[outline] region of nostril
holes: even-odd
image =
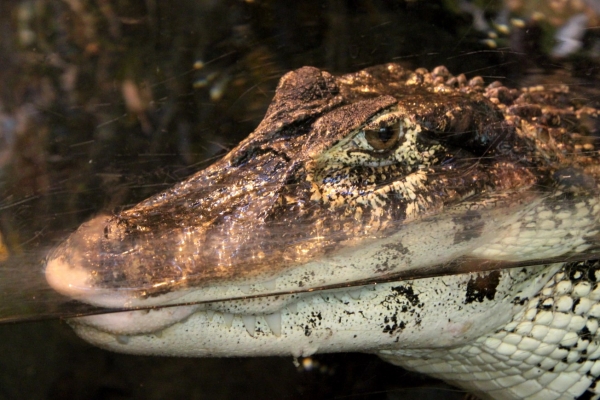
[[[90,273],[79,266],[77,262],[80,257],[70,257],[69,262],[63,255],[58,255],[48,261],[45,272],[48,283],[57,291],[62,294],[72,297],[77,297],[82,292],[84,293],[90,289]]]
[[[52,252],[48,260],[45,271],[48,283],[54,288],[61,293],[70,296],[82,290],[90,290],[92,273],[94,267],[90,268],[89,263],[83,256],[87,253],[93,252],[89,245],[97,242],[106,226],[108,220],[108,216],[99,216],[83,224],[63,243]]]
[[[53,289],[66,296],[96,306],[112,308],[124,308],[153,306],[178,297],[182,294],[160,286],[165,279],[160,280],[156,275],[162,270],[156,266],[166,265],[165,260],[155,257],[163,248],[158,249],[151,234],[143,233],[137,237],[126,240],[120,236],[123,232],[118,228],[118,222],[114,217],[103,215],[94,218],[83,224],[49,255],[45,270],[46,280]],[[148,297],[147,292],[154,289],[153,296]],[[161,289],[164,296],[157,296],[156,292]],[[177,282],[176,277],[167,282]],[[141,254],[144,248],[148,254]],[[176,270],[170,266],[167,271]]]
[[[95,283],[101,252],[98,244],[104,237],[105,229],[110,218],[109,216],[99,216],[83,224],[64,242],[51,253],[46,264],[45,272],[46,280],[51,287],[60,293],[69,297],[89,303],[105,307],[123,307],[128,297],[125,291],[118,293],[114,290],[96,287]]]

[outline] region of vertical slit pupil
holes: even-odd
[[[380,126],[379,128],[365,131],[365,137],[367,141],[374,149],[378,150],[382,150],[389,149],[395,145],[398,142],[401,131],[399,124],[398,123],[385,126]]]
[[[386,143],[392,139],[396,134],[397,133],[395,129],[391,126],[387,126],[385,127],[381,127],[379,130],[379,140],[383,142],[384,143]]]

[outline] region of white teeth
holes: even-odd
[[[357,289],[355,290],[349,291],[348,294],[351,298],[355,300],[359,300],[360,298],[362,293],[362,289]]]
[[[116,338],[117,342],[124,345],[128,344],[130,337],[125,335],[117,335]]]
[[[267,324],[272,332],[275,336],[280,337],[281,335],[282,319],[280,311],[272,314],[264,315],[264,318]]]
[[[344,302],[344,297],[343,299],[344,293],[342,292],[336,292],[332,294],[334,295],[334,297],[340,301]]]
[[[250,336],[254,336],[256,320],[256,317],[253,315],[242,315],[242,320],[245,326],[247,331],[250,335]]]
[[[234,314],[227,313],[223,313],[223,316],[224,324],[227,328],[231,328],[233,322],[234,316]]]
[[[297,314],[298,310],[298,306],[297,303],[290,303],[292,304],[288,304],[287,307],[291,314]]]
[[[324,294],[318,293],[315,297],[315,301],[317,296],[321,298],[324,302],[328,303],[330,301],[330,297],[326,294]]]
[[[262,285],[268,290],[272,291],[276,290],[276,279],[272,279],[272,280],[264,282],[262,282]]]
[[[312,303],[317,304],[328,301],[328,298],[318,293],[317,293],[313,296],[312,297]]]
[[[246,295],[249,295],[251,291],[251,289],[249,285],[241,285],[240,287],[239,285],[239,290]]]
[[[208,321],[212,321],[215,314],[215,311],[213,310],[206,310],[206,313]]]

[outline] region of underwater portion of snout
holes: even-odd
[[[94,277],[96,273],[95,266],[104,261],[102,251],[98,244],[101,240],[104,233],[104,228],[109,219],[109,216],[99,216],[79,226],[76,232],[72,235],[49,255],[45,270],[46,279],[50,286],[63,295],[95,305],[106,307],[122,307],[127,304],[131,297],[132,290],[123,289],[119,291],[109,288],[102,288],[97,285]]]
[[[295,299],[279,309],[270,309],[270,303],[278,301],[267,297],[258,299],[254,311],[240,310],[234,302],[208,303],[192,311],[191,307],[168,311],[171,316],[178,314],[182,319],[153,328],[142,320],[160,319],[164,310],[135,312],[139,315],[124,315],[114,314],[73,319],[71,323],[78,334],[87,341],[104,348],[124,353],[187,356],[251,356],[280,355],[307,356],[317,352],[331,352],[350,351],[375,352],[385,349],[406,349],[457,346],[468,342],[507,323],[523,304],[514,299],[530,297],[540,289],[560,266],[555,265],[477,274],[467,274],[451,278],[435,278],[374,285],[344,290],[315,292]],[[131,330],[129,323],[118,329],[121,321],[135,319],[148,329]],[[262,307],[267,311],[257,311]]]

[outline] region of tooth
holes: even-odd
[[[272,314],[264,315],[264,318],[267,324],[272,332],[275,336],[280,337],[281,335],[281,327],[282,323],[281,319],[282,319],[280,311]]]
[[[251,293],[250,292],[251,290],[249,285],[240,285],[239,288],[241,292],[247,295]]]
[[[153,332],[153,335],[158,338],[162,338],[163,336],[163,330],[161,330],[159,331]]]
[[[355,300],[359,300],[361,296],[362,292],[362,289],[355,289],[357,290],[352,290],[348,292],[349,296],[353,299]]]
[[[343,297],[344,293],[342,292],[337,292],[333,293],[334,297],[343,302],[344,301]]]
[[[317,293],[308,299],[314,304],[317,304],[328,301],[321,295],[322,294]]]
[[[262,282],[262,284],[267,290],[271,290],[272,291],[276,290],[276,279],[272,279],[272,280],[264,282]]]
[[[235,315],[230,313],[223,313],[223,317],[224,323],[227,328],[231,328],[233,321]]]
[[[297,314],[298,310],[298,306],[297,303],[290,303],[292,304],[288,304],[287,307],[291,314]]]
[[[130,337],[126,335],[117,335],[116,338],[117,342],[124,345],[128,344]]]
[[[242,315],[242,320],[245,326],[247,331],[250,335],[250,336],[254,336],[256,320],[256,317],[253,315]]]
[[[213,310],[206,310],[206,313],[208,321],[212,321],[215,314],[215,311]]]

